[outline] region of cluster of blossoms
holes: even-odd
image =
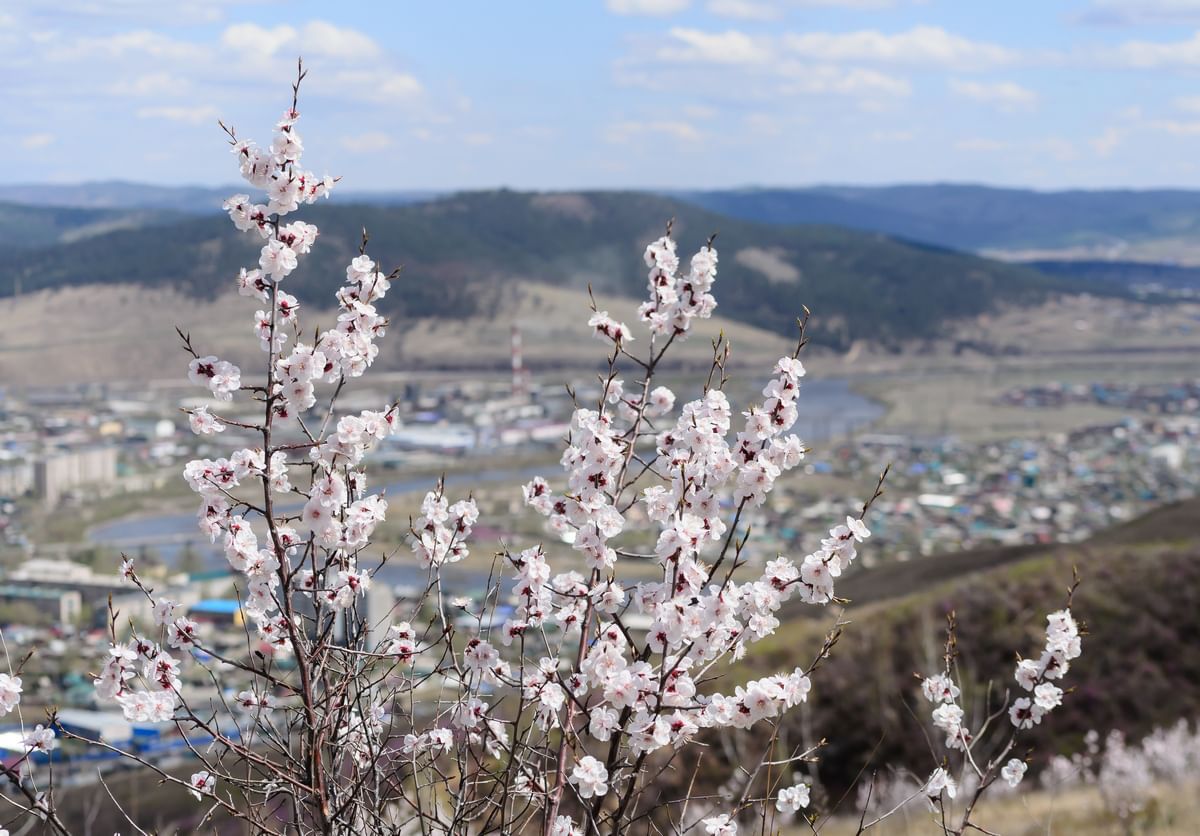
[[[977,738],[966,725],[965,712],[959,702],[961,691],[952,676],[954,620],[951,615],[945,670],[923,680],[920,691],[933,706],[932,724],[944,734],[947,750],[964,752],[964,768],[971,767],[967,777],[974,793],[978,795],[992,783],[1000,779],[1011,789],[1016,788],[1024,778],[1029,765],[1020,758],[1003,759],[1012,751],[1018,733],[1039,723],[1044,715],[1062,703],[1063,690],[1048,680],[1057,680],[1066,674],[1070,661],[1078,657],[1081,651],[1081,639],[1078,627],[1068,608],[1049,614],[1045,648],[1039,660],[1022,659],[1017,663],[1015,676],[1019,686],[1033,696],[1016,698],[1007,709],[1011,724],[1007,741],[1000,750],[1000,754],[981,766],[971,754]],[[931,801],[955,798],[959,791],[959,785],[945,766],[938,766],[924,784],[923,791]]]
[[[222,401],[232,401],[233,393],[241,388],[241,373],[239,368],[228,361],[220,360],[215,356],[195,357],[189,365],[189,380],[194,384],[207,386],[216,399]]]
[[[1031,693],[1032,697],[1021,697],[1015,700],[1010,708],[1010,720],[1017,729],[1030,728],[1040,723],[1045,714],[1062,704],[1063,690],[1051,681],[1061,679],[1068,672],[1070,662],[1081,654],[1081,639],[1077,625],[1070,611],[1065,609],[1048,615],[1045,649],[1038,660],[1022,659],[1016,665],[1015,678],[1020,687]]]
[[[387,502],[380,496],[366,494],[366,475],[357,467],[367,453],[396,428],[396,411],[392,408],[342,416],[330,434],[305,445],[272,445],[269,432],[264,432],[264,446],[236,450],[226,458],[194,460],[184,467],[184,478],[200,498],[199,527],[214,542],[222,541],[226,560],[241,578],[242,610],[257,627],[256,652],[266,657],[292,652],[303,626],[295,595],[307,596],[309,609],[350,610],[371,585],[371,575],[357,567],[357,555],[386,516]],[[291,108],[278,123],[269,150],[234,138],[233,151],[249,184],[266,192],[266,203],[252,203],[244,193],[231,197],[224,205],[237,229],[257,232],[264,240],[257,269],[242,269],[237,280],[238,292],[266,305],[253,316],[254,328],[269,359],[266,386],[244,387],[239,368],[212,356],[195,356],[188,369],[191,381],[207,387],[217,401],[228,401],[242,387],[266,395],[266,419],[259,429],[314,408],[317,383],[340,384],[344,379],[361,375],[378,354],[374,342],[387,324],[372,306],[389,290],[390,282],[364,253],[353,259],[337,297],[340,310],[336,327],[320,334],[312,346],[297,342],[286,355],[283,350],[290,332],[299,334],[299,304],[280,285],[316,243],[318,228],[300,221],[285,223],[280,218],[330,192],[335,180],[317,177],[299,167],[302,142],[296,128],[298,113]],[[196,624],[178,613],[175,603],[145,590],[153,606],[158,641],[135,634],[127,641],[113,639],[110,657],[96,681],[97,696],[119,704],[129,720],[160,723],[176,718],[181,707],[180,666],[201,642]],[[222,432],[229,421],[200,406],[189,413],[191,429],[202,436]],[[278,700],[266,690],[245,690],[237,700],[244,710],[271,710]],[[274,502],[297,493],[307,498],[298,516],[278,518],[266,512]],[[350,750],[372,724],[369,717],[347,727],[339,741]],[[316,547],[327,550],[327,563],[304,569],[296,559]],[[261,485],[265,506],[248,502],[239,489]],[[288,462],[288,449],[308,447],[309,462]],[[293,484],[293,467],[309,473],[307,490]],[[126,577],[141,586],[131,563],[122,568]],[[182,652],[173,658],[163,646]]]
[[[779,476],[803,462],[806,447],[793,433],[804,366],[794,355],[780,358],[759,402],[743,412],[735,430],[733,408],[721,388],[707,388],[700,397],[684,404],[673,421],[676,397],[667,387],[651,385],[657,338],[684,339],[693,320],[712,315],[717,253],[709,243],[693,258],[691,272],[679,277],[674,242],[666,236],[646,248],[652,298],[639,309],[651,333],[646,375],[631,388],[611,370],[597,406],[576,408],[561,461],[567,477],[561,493],[539,476],[524,487],[525,503],[546,518],[548,528],[581,555],[584,572],[552,573],[541,546],[508,555],[515,574],[515,612],[500,628],[504,645],[522,644],[552,623],[564,635],[558,658],[547,656],[520,678],[523,697],[535,706],[539,727],[567,729],[572,738],[593,740],[609,753],[604,761],[580,748],[568,782],[584,802],[619,790],[629,779],[629,762],[665,749],[680,749],[703,730],[747,729],[760,722],[775,721],[807,698],[812,685],[806,668],[753,680],[726,694],[703,691],[698,681],[724,657],[741,658],[750,644],[776,631],[780,606],[793,597],[814,605],[832,601],[834,581],[856,558],[856,546],[871,534],[860,516],[832,528],[820,549],[798,563],[782,555],[768,562],[759,576],[738,580],[745,514],[763,504]],[[652,554],[642,554],[622,545],[635,509],[659,529]],[[618,356],[632,339],[628,326],[599,311],[589,323],[600,339],[614,344]],[[616,572],[622,559],[655,560],[661,577],[626,586]],[[807,786],[799,784],[777,795],[778,810],[794,812],[807,804]],[[632,635],[622,620],[632,610],[651,623],[643,640]],[[736,815],[706,819],[710,832],[735,833]],[[644,440],[654,445],[648,458],[634,449]],[[556,812],[559,797],[551,790],[545,803]],[[559,666],[577,648],[569,674]]]
[[[936,704],[932,714],[933,725],[946,734],[945,744],[948,749],[965,750],[973,738],[971,734],[963,725],[965,712],[957,702],[961,692],[947,671],[928,678],[922,684],[922,692],[926,699]]]
[[[15,676],[5,673],[0,673],[0,717],[7,715],[15,709],[20,702],[23,686],[21,676]]]
[[[466,543],[479,516],[478,509],[473,499],[461,500],[450,505],[440,489],[427,493],[421,505],[421,516],[414,522],[412,549],[424,569],[465,560],[470,555]]]
[[[681,335],[687,332],[694,318],[709,318],[716,306],[716,301],[711,292],[717,269],[717,252],[710,244],[693,255],[688,273],[680,274],[675,242],[668,234],[649,245],[645,252],[645,262],[650,269],[648,279],[650,298],[639,307],[638,314],[652,334],[660,336]]]

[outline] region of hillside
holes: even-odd
[[[1200,237],[1200,192],[1179,190],[1080,190],[1053,192],[952,184],[921,184],[877,187],[824,186],[792,189],[749,189],[680,193],[681,197],[713,211],[753,221],[778,224],[829,223],[970,251],[987,249],[1006,250],[1088,248],[1118,250],[1132,242],[1163,241]]]
[[[190,332],[197,347],[235,362],[245,370],[259,369],[264,358],[250,325],[257,302],[227,291],[211,299],[197,299],[170,288],[114,284],[73,286],[24,294],[18,299],[0,299],[0,380],[6,385],[40,386],[101,381],[154,380],[183,381],[186,364],[174,327]],[[488,301],[479,314],[454,319],[427,318],[395,322],[381,342],[377,368],[383,371],[492,371],[506,375],[510,364],[510,327],[516,323],[522,330],[525,364],[537,374],[569,368],[595,369],[604,351],[587,328],[590,301],[584,290],[514,280]],[[697,325],[694,338],[671,349],[670,365],[706,368],[711,359],[711,341],[722,329],[735,347],[734,365],[752,364],[760,371],[791,350],[794,340],[722,317],[718,315]],[[618,316],[633,317],[636,301],[597,293],[596,302]],[[331,324],[336,313],[326,304],[305,307],[304,320],[308,328]],[[30,322],[54,322],[54,328],[28,328]]]
[[[1192,639],[1200,628],[1200,499],[1161,508],[1080,545],[989,549],[885,567],[847,577],[838,590],[852,599],[845,616],[851,621],[830,659],[816,677],[811,713],[805,720],[811,733],[831,740],[822,755],[821,776],[835,791],[850,784],[863,766],[930,765],[926,733],[928,705],[919,697],[914,672],[926,673],[938,666],[947,612],[956,611],[965,706],[980,706],[991,678],[998,694],[1009,686],[1014,652],[1032,653],[1044,628],[1044,613],[1060,608],[1074,565],[1084,578],[1072,609],[1087,627],[1083,655],[1072,667],[1067,683],[1074,691],[1052,718],[1033,732],[1036,770],[1056,751],[1075,751],[1087,730],[1122,729],[1134,737],[1193,714],[1200,697],[1200,652]],[[809,609],[783,633],[764,642],[749,659],[756,669],[786,668],[812,656],[835,613]]]
[[[526,193],[497,191],[462,194],[432,202],[402,206],[319,204],[302,216],[322,228],[322,240],[289,282],[288,289],[308,303],[323,303],[355,253],[363,227],[371,232],[370,254],[385,265],[404,263],[403,292],[390,295],[388,313],[397,317],[469,317],[483,313],[505,283],[517,278],[553,285],[640,297],[646,283],[641,251],[672,217],[685,256],[718,231],[722,262],[717,295],[725,316],[784,334],[790,333],[802,304],[819,313],[816,341],[842,349],[861,339],[887,346],[941,335],[947,322],[995,310],[1002,305],[1036,303],[1056,291],[1078,289],[1074,281],[1047,277],[1028,268],[842,228],[761,224],[723,217],[680,202],[642,193]],[[198,298],[211,298],[230,283],[239,266],[256,263],[255,240],[236,233],[222,217],[196,217],[163,229],[125,229],[76,243],[11,254],[0,268],[0,293],[9,294],[18,280],[25,290],[96,284],[128,283],[179,288]],[[1090,291],[1105,291],[1106,285],[1089,285]]]
[[[32,206],[0,202],[0,252],[48,247],[99,236],[115,231],[140,228],[171,223],[178,219],[178,213],[131,209],[109,209]]]

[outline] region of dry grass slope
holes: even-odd
[[[51,385],[90,381],[179,379],[185,366],[174,327],[190,331],[199,350],[228,358],[249,372],[263,358],[250,324],[257,302],[228,293],[209,300],[193,298],[175,290],[127,285],[84,285],[0,299],[0,380],[9,385]],[[496,307],[462,320],[436,319],[398,320],[381,343],[381,370],[426,369],[506,370],[510,362],[510,328],[515,323],[522,329],[526,362],[533,369],[597,367],[605,350],[586,328],[590,302],[584,290],[513,281],[499,295]],[[737,364],[770,363],[793,347],[788,338],[744,324],[716,317],[695,327],[692,339],[671,350],[676,363],[705,368],[711,358],[711,341],[722,329],[733,342]],[[637,300],[598,294],[597,306],[634,322]],[[333,323],[332,311],[303,311],[306,328],[327,327]]]

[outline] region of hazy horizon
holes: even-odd
[[[1042,194],[1131,192],[1140,193],[1169,192],[1200,192],[1200,183],[1192,186],[1164,185],[1127,185],[1046,187],[967,180],[940,180],[933,179],[860,182],[841,181],[783,182],[776,183],[760,182],[736,183],[711,188],[658,185],[567,185],[551,187],[540,187],[506,183],[484,184],[459,187],[450,186],[357,188],[347,187],[335,191],[330,198],[340,194],[371,195],[423,194],[433,196],[472,192],[507,191],[540,193],[571,192],[636,192],[659,193],[717,191],[796,191],[834,189],[953,188],[969,188]],[[5,193],[28,189],[62,189],[115,186],[127,186],[139,188],[243,192],[249,190],[245,184],[232,179],[224,183],[202,183],[198,182],[168,183],[113,177],[93,180],[37,181],[21,181],[0,187],[0,200]]]

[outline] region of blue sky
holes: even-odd
[[[559,0],[555,2],[271,2],[267,0],[9,0],[0,7],[0,70],[4,80],[0,127],[9,181],[76,181],[119,178],[159,183],[218,184],[236,179],[214,121],[219,117],[263,141],[284,105],[294,57],[302,53],[312,73],[300,106],[309,167],[343,176],[353,189],[669,187],[963,181],[1044,188],[1200,185],[1200,0]]]

